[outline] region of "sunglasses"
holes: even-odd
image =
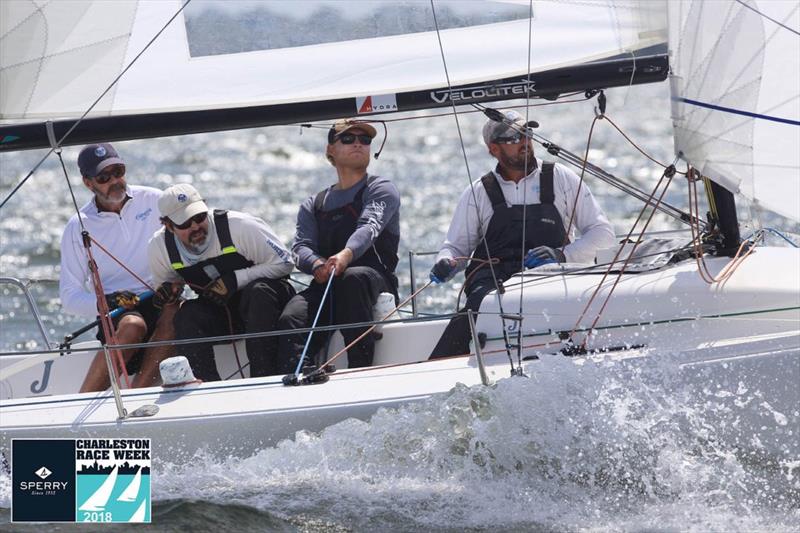
[[[371,145],[372,139],[369,135],[363,134],[356,135],[354,134],[345,133],[338,136],[337,138],[342,144],[347,145],[353,144],[358,139],[359,144],[366,145]]]
[[[99,174],[93,178],[98,184],[104,184],[108,182],[114,178],[119,179],[125,175],[125,165],[112,165]]]
[[[208,216],[208,212],[204,212],[193,216],[182,224],[177,224],[173,221],[171,221],[175,229],[184,230],[189,229],[193,223],[200,225],[206,220]]]
[[[526,140],[527,140],[527,136],[518,132],[514,134],[507,136],[499,137],[492,141],[493,143],[498,144],[517,144]]]

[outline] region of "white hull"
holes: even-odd
[[[612,374],[620,368],[664,362],[678,365],[684,387],[692,388],[730,409],[741,409],[740,423],[724,432],[739,448],[757,449],[783,459],[800,456],[800,316],[800,250],[763,248],[746,260],[730,281],[720,286],[709,286],[698,279],[694,262],[652,272],[629,275],[619,284],[594,340],[593,347],[643,346],[589,357],[593,360],[615,361],[607,367]],[[481,383],[475,357],[424,362],[446,322],[385,325],[383,339],[377,343],[376,366],[424,360],[417,364],[334,372],[328,383],[296,387],[282,386],[279,377],[236,379],[175,389],[152,388],[122,391],[123,402],[129,413],[144,405],[155,404],[160,409],[154,416],[119,420],[112,393],[62,394],[25,398],[25,393],[0,401],[0,445],[5,452],[12,438],[99,436],[103,437],[151,437],[157,459],[183,461],[202,448],[215,455],[246,455],[303,430],[316,432],[349,417],[366,419],[381,407],[395,407],[450,390],[456,384],[475,385]],[[561,347],[557,331],[570,331],[598,275],[558,276],[525,291],[524,344],[538,344],[523,351],[523,356],[542,355],[543,360],[527,360],[523,366],[532,386],[542,379],[558,379],[544,354],[555,354]],[[501,347],[498,317],[482,314],[476,329],[487,334],[487,370],[492,381],[509,376],[508,358]],[[75,389],[83,374],[72,355],[53,362],[50,380],[55,390],[70,381]],[[40,365],[3,382],[3,392],[30,391],[31,377],[41,380],[43,369]],[[512,287],[505,295],[507,313],[520,298]],[[218,357],[219,368],[235,368],[231,357]],[[728,259],[709,259],[713,272],[721,269]],[[753,405],[740,406],[744,394],[759,398]],[[488,296],[483,310],[491,311],[496,299]],[[586,364],[587,356],[571,358],[576,365]]]

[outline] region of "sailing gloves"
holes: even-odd
[[[178,301],[182,293],[183,285],[179,283],[165,282],[158,287],[153,296],[153,306],[159,309],[163,308],[164,305],[172,304]]]
[[[550,263],[561,263],[566,262],[565,255],[561,249],[544,246],[539,246],[528,251],[524,259],[524,266],[528,269],[533,268]]]
[[[443,283],[449,281],[456,274],[457,268],[457,264],[454,260],[447,258],[442,258],[432,267],[430,274],[430,280],[437,284]]]
[[[113,293],[105,295],[107,305],[110,311],[120,307],[130,310],[134,309],[139,302],[139,297],[134,293],[130,291],[118,291]]]
[[[224,306],[237,290],[238,286],[235,272],[229,272],[221,276],[202,289],[201,296],[218,305]]]

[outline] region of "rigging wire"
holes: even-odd
[[[58,150],[64,142],[103,98],[118,82],[121,78],[136,62],[143,54],[178,16],[192,0],[186,0],[174,14],[120,73],[105,89],[58,141],[39,161],[29,172],[0,203],[0,210],[10,199],[39,168],[49,156]]]
[[[527,55],[527,68],[525,110],[525,124],[527,128],[530,120],[530,91],[532,32],[533,12],[533,1],[529,0],[529,17],[528,32]],[[525,271],[526,239],[526,227],[528,206],[527,203],[527,183],[523,183],[522,231],[520,247],[520,271]],[[519,320],[517,330],[517,343],[516,341],[518,370],[521,372],[522,366],[522,359],[521,352],[523,325],[523,309],[524,287],[521,287],[519,298]],[[532,148],[532,143],[529,137],[525,135],[524,140],[526,145],[524,162],[526,175],[521,181],[525,182],[527,177],[529,176],[528,171],[529,158],[533,157]],[[530,146],[531,150],[526,149]]]
[[[430,0],[434,23],[445,74],[454,118],[456,123],[456,127],[465,164],[473,202],[475,204],[476,216],[482,241],[487,258],[491,256],[483,225],[478,207],[477,197],[471,174],[469,163],[466,151],[455,102],[452,97],[452,86],[450,78],[434,4],[434,0]],[[502,316],[503,312],[502,299],[502,295],[503,291],[499,282],[493,265],[490,262],[489,266],[495,288],[495,293],[500,311]],[[506,341],[507,353],[512,373],[516,372],[511,354],[505,319],[501,318],[502,319],[504,336]]]

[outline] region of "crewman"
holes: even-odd
[[[162,193],[157,189],[126,184],[126,164],[110,143],[86,145],[79,153],[78,165],[84,184],[94,195],[80,210],[80,221],[75,214],[66,225],[61,239],[61,272],[59,290],[62,305],[67,312],[94,318],[99,311],[80,223],[99,245],[92,248],[109,311],[122,307],[125,311],[113,318],[116,340],[122,344],[136,344],[148,340],[168,340],[173,338],[172,320],[177,307],[173,305],[159,305],[158,299],[147,298],[140,300],[138,295],[145,293],[152,284],[152,277],[146,259],[147,242],[159,227],[157,202]],[[173,353],[170,346],[153,346],[143,350],[129,349],[121,351],[129,374],[136,374],[132,382],[133,387],[153,386],[159,382],[159,362]],[[84,392],[105,390],[110,384],[104,352],[98,351],[79,391]],[[96,336],[102,343],[107,342],[101,326]]]
[[[280,319],[280,329],[309,328],[321,304],[322,308],[318,325],[359,323],[373,320],[372,309],[382,291],[397,295],[396,269],[400,226],[400,194],[389,178],[369,174],[370,146],[376,134],[375,128],[366,122],[349,119],[336,121],[328,132],[325,154],[328,161],[336,170],[337,182],[305,200],[300,207],[293,250],[300,270],[314,276],[311,285],[291,299]],[[281,359],[285,373],[294,371],[305,344],[306,334],[285,335],[281,340]],[[367,335],[347,351],[349,368],[369,366],[373,361],[375,341],[374,335]],[[308,354],[317,353],[331,332],[315,332]],[[350,344],[365,331],[366,327],[356,328],[341,328],[345,343]],[[335,274],[331,293],[323,303],[322,298],[329,278]]]
[[[148,250],[150,268],[164,300],[171,301],[182,292],[185,282],[200,296],[182,304],[175,317],[176,338],[183,340],[243,333],[260,333],[273,331],[282,310],[295,293],[287,277],[293,269],[292,254],[263,219],[240,212],[215,209],[211,211],[197,190],[191,184],[177,184],[166,189],[157,203],[163,226],[151,239]],[[251,377],[276,374],[278,339],[274,336],[247,338],[246,345]],[[211,342],[199,342],[182,346],[179,353],[186,355],[196,376],[203,381],[220,380]]]
[[[430,279],[440,284],[451,279],[466,266],[465,292],[468,300],[459,315],[452,318],[432,353],[431,358],[469,353],[469,320],[463,313],[468,309],[478,312],[484,296],[522,269],[522,251],[527,251],[524,257],[524,268],[532,268],[547,263],[593,263],[597,249],[613,246],[615,239],[613,228],[587,186],[575,173],[560,164],[546,163],[535,157],[531,140],[525,133],[532,126],[518,112],[510,111],[503,114],[511,124],[490,119],[484,125],[482,135],[490,153],[497,161],[496,167],[463,191],[445,240],[430,274]],[[486,261],[490,258],[496,263],[491,265]],[[581,234],[576,238],[575,229]]]

